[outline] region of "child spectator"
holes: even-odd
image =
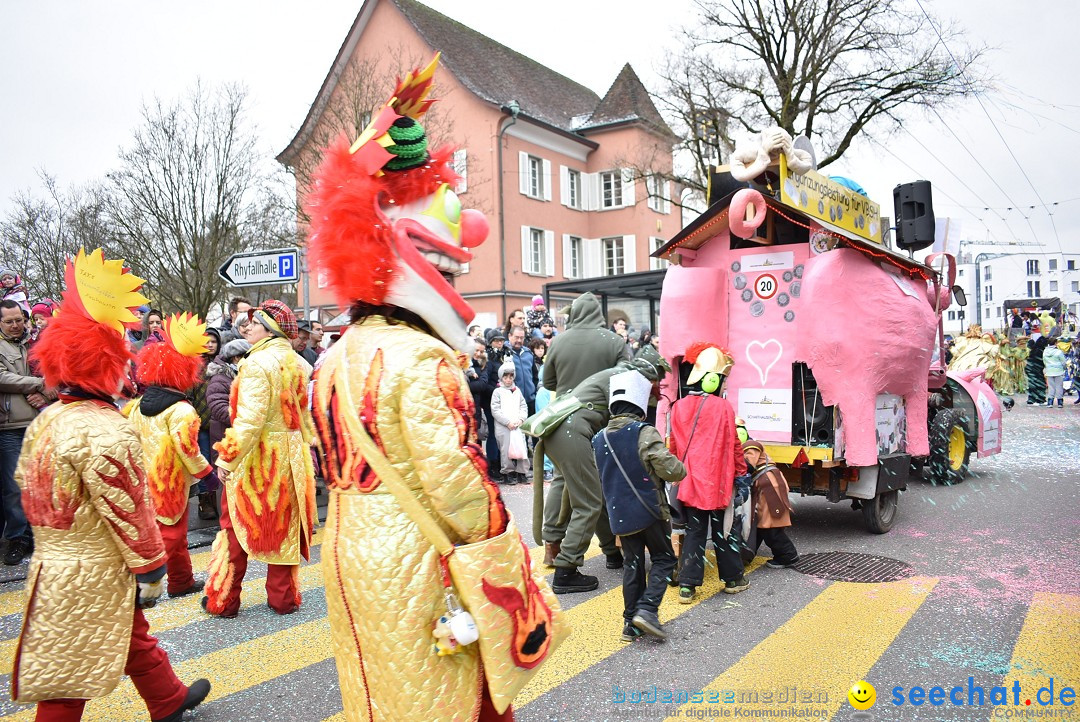
[[[612,532],[620,537],[624,559],[623,574],[624,620],[622,641],[632,641],[643,633],[661,639],[667,638],[658,617],[658,608],[676,563],[668,535],[670,518],[666,502],[665,482],[677,482],[687,474],[683,464],[668,451],[659,433],[644,421],[653,384],[636,370],[615,374],[609,380],[609,405],[611,417],[606,427],[593,437],[592,442]],[[651,559],[651,567],[646,578],[646,549]]]
[[[491,407],[492,415],[495,421],[495,434],[500,453],[501,471],[507,485],[526,483],[526,476],[529,470],[529,462],[527,458],[515,459],[510,456],[511,433],[518,428],[528,415],[526,401],[522,392],[515,384],[516,369],[512,361],[506,360],[499,368],[500,385],[492,391]]]
[[[31,318],[31,308],[28,302],[28,298],[25,287],[20,277],[15,271],[3,268],[0,272],[0,288],[2,288],[3,300],[11,300],[17,303],[25,314],[27,319]]]
[[[684,361],[694,364],[686,382],[691,388],[690,394],[676,401],[671,410],[672,450],[686,466],[686,478],[680,483],[677,498],[682,503],[687,526],[679,561],[680,603],[690,604],[703,581],[706,540],[710,526],[719,577],[724,581],[724,593],[735,594],[749,587],[740,553],[742,539],[733,527],[734,509],[744,503],[749,493],[750,481],[737,431],[734,412],[729,402],[721,396],[724,381],[734,362],[727,352],[712,344],[696,342],[685,352]]]
[[[538,338],[542,337],[541,327],[546,323],[553,328],[554,322],[547,310],[543,297],[541,295],[537,295],[532,298],[532,308],[526,314],[526,326],[527,336]]]
[[[1057,335],[1051,335],[1048,339],[1043,355],[1044,373],[1046,380],[1047,391],[1046,396],[1046,405],[1051,408],[1056,402],[1059,407],[1063,407],[1063,385],[1066,369],[1066,358],[1064,352],[1057,346],[1059,339]]]
[[[798,552],[784,530],[791,525],[790,513],[789,490],[785,477],[773,463],[761,443],[754,440],[747,440],[742,443],[743,453],[752,477],[752,489],[751,494],[755,535],[748,545],[751,552],[756,552],[762,541],[773,551],[773,558],[766,563],[770,568],[787,568],[795,565],[799,560]]]

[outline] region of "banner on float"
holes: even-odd
[[[815,171],[811,170],[801,175],[788,171],[785,155],[780,154],[780,174],[781,202],[803,213],[834,225],[874,243],[882,244],[882,227],[879,204]]]

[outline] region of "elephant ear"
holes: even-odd
[[[808,155],[806,159],[809,163],[809,170],[817,170],[817,163],[816,152],[812,143],[805,135],[797,135],[793,142],[793,147],[797,153],[805,152]]]

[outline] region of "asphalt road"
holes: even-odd
[[[855,552],[910,564],[913,575],[899,581],[871,583],[834,582],[790,570],[769,570],[759,557],[752,566],[750,589],[737,595],[720,594],[712,566],[693,606],[679,605],[671,592],[660,611],[671,637],[664,643],[619,641],[621,606],[620,573],[603,569],[603,558],[594,548],[584,570],[601,577],[598,591],[560,597],[575,631],[517,699],[518,721],[580,720],[786,719],[962,720],[1022,719],[1033,711],[1063,719],[1080,714],[1059,702],[1063,687],[1080,688],[1080,588],[1078,490],[1080,463],[1080,405],[1054,409],[1025,407],[1021,404],[1005,415],[1005,453],[972,462],[972,478],[952,488],[913,481],[901,499],[896,527],[886,535],[870,535],[849,503],[831,504],[819,498],[794,498],[796,513],[792,536],[801,553]],[[251,565],[241,615],[235,621],[206,618],[193,598],[165,601],[147,615],[182,677],[209,676],[215,685],[211,697],[192,720],[343,720],[325,613],[318,545],[312,561],[300,571],[305,604],[297,614],[281,618],[267,609],[260,583],[266,567]],[[6,685],[21,612],[21,581],[0,585],[0,672]],[[127,680],[112,695],[87,706],[86,720],[147,719],[144,709]],[[847,701],[847,689],[860,679],[876,687],[877,702],[866,712],[856,712]],[[531,489],[510,486],[503,495],[527,529]],[[944,703],[914,705],[907,699],[913,688],[941,687]],[[32,720],[32,710],[0,700],[0,719]],[[1041,707],[1035,693],[1054,679],[1055,706]],[[1005,686],[1009,706],[991,706],[993,687]],[[206,569],[206,549],[194,555],[195,570]],[[677,704],[697,693],[702,704]],[[1013,705],[1013,683],[1019,683],[1019,705]],[[985,705],[967,705],[977,700],[981,687]],[[898,688],[905,704],[894,705]],[[950,692],[964,705],[950,704]]]

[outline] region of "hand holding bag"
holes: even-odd
[[[523,460],[528,458],[528,453],[527,444],[524,435],[520,428],[510,430],[509,440],[508,457],[512,460]]]
[[[479,652],[493,705],[498,713],[503,713],[553,651],[571,633],[557,599],[543,574],[532,569],[531,557],[511,514],[504,533],[475,543],[454,545],[440,525],[424,507],[399,473],[375,444],[354,414],[341,414],[364,459],[441,557],[443,583],[472,616],[479,631]],[[348,406],[354,408],[347,387],[342,385]]]

